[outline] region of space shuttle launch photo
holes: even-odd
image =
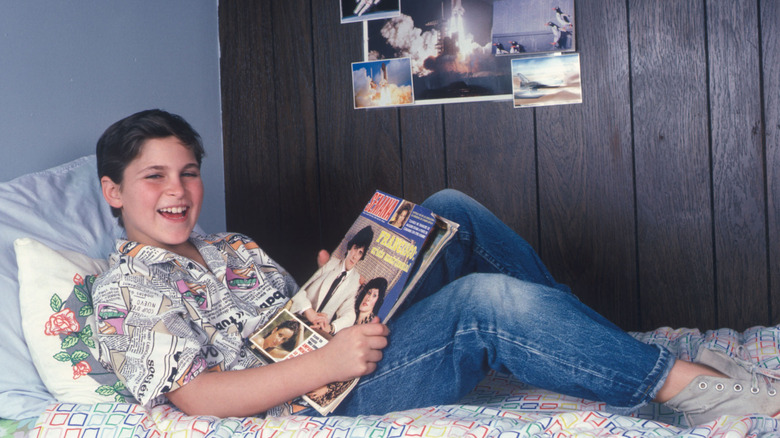
[[[492,53],[492,0],[408,0],[401,3],[401,15],[392,19],[367,22],[367,46],[368,60],[407,57],[411,60],[416,103],[434,103],[439,99],[494,100],[498,98],[510,99],[512,88],[510,61],[497,59]]]
[[[449,38],[456,40],[459,49],[465,49],[467,42],[464,21],[465,10],[461,0],[451,0],[451,14],[449,22]]]
[[[352,64],[352,76],[354,100],[354,109],[364,108],[408,105],[414,103],[414,95],[412,87],[412,79],[410,61],[407,57],[397,59],[386,59],[377,61],[357,62]]]

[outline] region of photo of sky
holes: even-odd
[[[376,60],[389,58],[410,57],[415,98],[415,103],[437,103],[440,99],[483,100],[511,99],[512,87],[510,58],[493,56],[492,36],[493,0],[419,0],[401,2],[401,16],[386,20],[371,21],[366,24],[367,42],[367,60]]]

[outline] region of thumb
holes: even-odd
[[[317,261],[318,267],[321,267],[327,263],[330,258],[330,255],[326,250],[322,249],[324,250],[320,250],[317,256]]]

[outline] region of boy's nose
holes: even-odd
[[[171,195],[177,196],[181,194],[184,190],[183,185],[180,179],[176,178],[172,178],[169,183],[167,189],[167,193]]]

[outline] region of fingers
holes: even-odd
[[[380,323],[378,318],[375,317],[372,321],[367,324],[360,324],[362,325],[352,326],[361,331],[364,336],[379,336],[384,337],[388,336],[390,332],[388,327],[384,324]]]
[[[383,353],[379,350],[372,350],[367,353],[365,358],[366,362],[365,363],[366,367],[372,369],[368,372],[371,372],[376,369],[378,361],[379,363],[383,357]]]
[[[368,338],[364,345],[365,348],[356,350],[357,367],[356,372],[359,375],[366,375],[372,373],[377,369],[378,363],[382,360],[383,356],[382,348],[384,348],[387,343],[385,337],[379,337],[375,338]]]
[[[330,258],[330,255],[326,250],[322,249],[324,250],[320,250],[317,256],[317,261],[318,267],[322,267],[323,266],[327,263]]]
[[[373,351],[377,351],[381,354],[381,350],[385,348],[388,344],[387,338],[383,336],[375,336],[367,339],[368,347]]]

